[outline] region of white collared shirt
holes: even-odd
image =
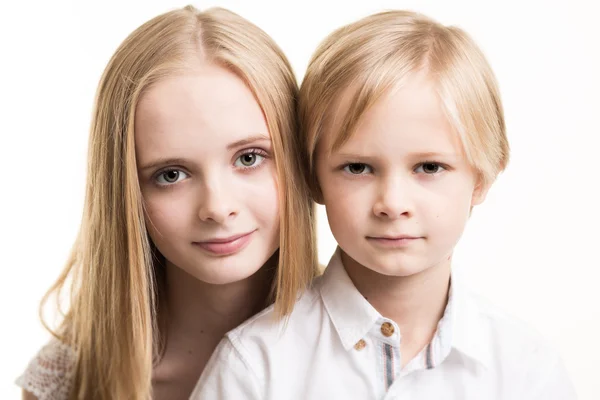
[[[400,349],[401,334],[395,322],[380,315],[356,289],[346,272],[337,250],[325,272],[299,300],[287,323],[276,321],[272,306],[227,334],[213,354],[192,394],[191,399],[229,400],[248,399],[330,399],[491,400],[495,399],[526,400],[570,400],[576,397],[559,355],[534,332],[518,321],[503,314],[461,286],[460,281],[453,275],[448,304],[431,343],[402,369]]]

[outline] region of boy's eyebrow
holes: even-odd
[[[449,152],[445,153],[441,152],[415,152],[404,155],[407,157],[414,158],[421,158],[426,159],[431,158],[435,158],[454,159],[458,158],[457,154],[453,152]],[[337,152],[333,152],[332,155],[334,154],[339,157],[351,159],[374,159],[378,157],[378,155],[373,155],[361,153]]]
[[[377,157],[376,155],[372,156],[372,155],[356,153],[347,153],[332,152],[331,155],[336,155],[334,156],[346,159],[354,159],[367,160],[376,159]]]
[[[454,152],[417,152],[409,154],[411,157],[420,158],[444,158],[449,159],[447,158],[453,159],[457,158],[457,154]]]

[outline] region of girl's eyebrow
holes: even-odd
[[[260,142],[271,142],[271,140],[269,136],[262,134],[257,134],[237,141],[230,144],[227,147],[228,150],[232,150],[232,149],[245,146],[253,143]]]
[[[139,170],[142,171],[146,171],[146,170],[158,168],[169,165],[185,165],[188,161],[183,158],[160,158],[153,161],[146,165],[140,167]]]
[[[152,161],[145,165],[139,167],[139,171],[144,171],[152,169],[157,169],[169,165],[187,165],[190,161],[183,158],[159,158],[153,161]],[[262,142],[266,142],[271,143],[270,137],[266,135],[258,134],[234,142],[228,145],[226,149],[230,150],[248,145],[254,143]]]

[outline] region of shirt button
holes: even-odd
[[[366,343],[365,340],[361,339],[354,345],[354,347],[358,352],[366,347]]]
[[[381,326],[381,332],[384,336],[389,337],[393,335],[394,333],[394,326],[389,322],[384,322]]]

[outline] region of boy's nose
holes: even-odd
[[[377,198],[373,206],[373,212],[375,216],[379,218],[396,219],[405,214],[410,214],[411,210],[409,195],[408,191],[405,185],[402,184],[400,179],[385,179],[379,187]]]

